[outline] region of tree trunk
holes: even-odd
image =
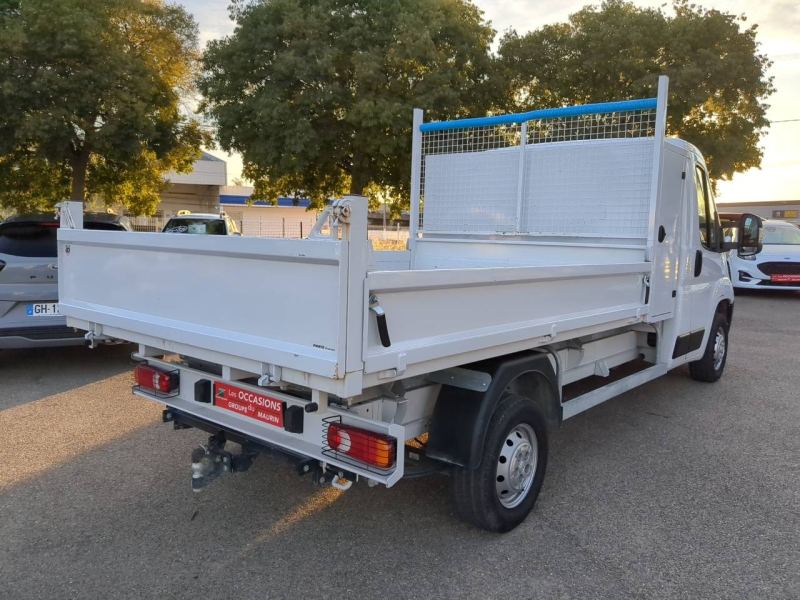
[[[86,176],[90,154],[89,150],[84,144],[81,149],[73,154],[71,159],[72,175],[71,201],[76,201],[83,202],[85,198],[85,190]]]
[[[364,191],[370,182],[369,174],[363,171],[356,170],[352,174],[350,189],[350,194],[357,195],[364,195]]]

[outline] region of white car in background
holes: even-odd
[[[182,210],[170,219],[162,230],[163,233],[196,234],[203,235],[228,235],[239,236],[241,235],[236,226],[235,222],[224,213],[215,214],[211,213],[192,213],[186,210]]]
[[[739,256],[736,250],[731,251],[729,259],[731,280],[736,289],[765,289],[800,290],[800,227],[790,222],[779,220],[764,219],[763,224],[763,249],[761,253],[745,257]],[[737,232],[735,228],[726,228],[724,233],[735,241]],[[723,214],[721,218],[724,226],[728,216]]]

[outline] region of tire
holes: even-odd
[[[510,531],[522,523],[531,511],[539,495],[544,479],[548,455],[548,442],[546,422],[542,414],[530,399],[514,394],[508,394],[502,398],[491,419],[486,436],[481,464],[475,469],[456,467],[453,475],[455,500],[460,517],[465,521],[488,531],[502,533]]]
[[[727,358],[729,345],[728,341],[729,327],[727,320],[723,314],[717,313],[714,318],[704,354],[700,359],[689,364],[690,376],[697,381],[708,382],[717,382],[723,374]]]

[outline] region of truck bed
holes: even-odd
[[[377,261],[366,238],[366,202],[353,198],[350,225],[342,237],[292,240],[210,236],[90,231],[62,228],[59,232],[60,305],[70,325],[85,329],[93,336],[128,340],[148,347],[210,361],[257,376],[277,373],[280,381],[309,387],[349,398],[374,385],[529,348],[635,322],[646,313],[644,277],[652,270],[639,248],[624,252],[585,247],[579,254],[563,248],[531,254],[540,262],[556,262],[555,255],[583,261],[591,255],[601,264],[559,264],[484,266],[493,263],[475,259],[474,267],[409,269],[412,263],[384,256]],[[369,300],[373,296],[385,312],[391,344],[383,347]],[[418,260],[436,268],[434,250]],[[475,252],[465,246],[459,252]]]
[[[91,232],[62,228],[59,233],[60,302],[69,323],[93,334],[137,342],[149,349],[184,354],[274,382],[286,382],[349,399],[380,384],[646,321],[653,323],[673,315],[678,258],[670,233],[677,227],[677,203],[661,203],[663,160],[674,160],[669,172],[681,172],[681,155],[664,151],[663,107],[656,127],[656,99],[532,112],[508,117],[424,124],[417,109],[413,129],[410,233],[408,252],[374,253],[367,238],[367,200],[351,195],[324,210],[332,234],[323,237],[321,218],[308,240],[290,240],[160,234]]]

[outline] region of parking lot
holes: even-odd
[[[313,485],[282,464],[260,458],[250,473],[223,478],[201,495],[191,493],[189,452],[207,436],[194,430],[176,432],[160,422],[160,405],[130,395],[129,347],[8,352],[0,358],[0,598],[9,598],[430,598],[800,598],[800,293],[737,295],[729,360],[723,381],[714,385],[693,382],[682,369],[568,421],[553,437],[547,478],[536,509],[522,526],[502,537],[462,525],[455,514],[446,477],[402,482],[392,489],[360,485],[345,493]]]

